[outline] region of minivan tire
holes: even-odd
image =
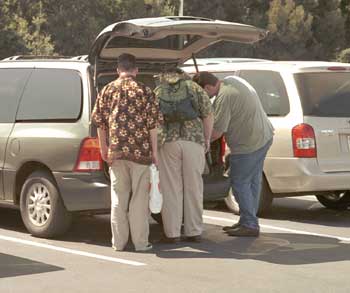
[[[20,209],[23,222],[27,229],[33,236],[47,238],[55,237],[61,235],[68,230],[72,220],[72,215],[66,209],[60,196],[59,191],[53,178],[48,172],[40,170],[32,173],[26,180],[22,188],[20,198]]]
[[[261,190],[259,202],[259,206],[257,214],[258,216],[262,216],[265,215],[270,208],[272,204],[273,198],[273,194],[264,175],[263,176]],[[239,206],[233,194],[232,189],[231,187],[229,193],[229,194],[224,200],[228,209],[232,212],[237,215],[239,215]]]
[[[337,192],[331,193],[328,195],[316,195],[316,197],[321,204],[325,207],[330,209],[339,210],[346,210],[349,206],[350,208],[350,191],[345,191],[341,192]]]

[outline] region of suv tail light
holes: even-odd
[[[315,134],[313,129],[312,126],[303,123],[303,124],[296,125],[292,130],[292,135],[293,147],[294,157],[303,158],[314,158],[317,156],[317,152]]]
[[[103,170],[103,163],[102,158],[100,152],[100,148],[98,138],[97,138],[88,137],[83,140],[81,145],[77,162],[75,167],[75,171],[82,172],[96,171],[100,171]]]

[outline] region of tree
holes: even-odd
[[[12,19],[8,16],[11,15],[10,5],[12,1],[4,1],[0,7],[0,44],[1,42],[0,51],[0,59],[7,57],[14,54],[23,53],[27,53],[28,51],[25,45],[24,41],[14,28],[12,23]]]
[[[309,1],[298,0],[298,2],[304,5],[306,11],[314,16],[314,20],[312,26],[313,35],[315,40],[315,49],[313,50],[314,58],[322,60],[332,60],[335,56],[345,45],[345,19],[340,8],[341,4],[341,0],[307,0]]]
[[[350,0],[341,0],[340,5],[340,9],[344,18],[344,32],[345,36],[344,43],[345,41],[345,46],[348,47],[350,46]]]
[[[43,0],[45,13],[48,15],[48,30],[51,34],[57,51],[61,54],[71,56],[84,54],[88,53],[89,49],[97,35],[103,28],[112,23],[133,18],[159,16],[165,13],[169,13],[169,6],[165,4],[163,0],[101,0],[97,1],[89,0]]]
[[[54,50],[50,35],[43,31],[42,27],[47,23],[46,16],[42,11],[42,3],[40,1],[28,8],[24,5],[26,3],[16,0],[5,0],[0,7],[1,13],[4,17],[1,18],[1,28],[2,26],[0,37],[5,47],[0,55],[18,55],[25,54],[46,55],[53,54]]]
[[[350,48],[349,48],[342,50],[337,56],[336,61],[340,62],[349,63],[350,63]]]
[[[305,11],[302,5],[296,5],[295,0],[288,0],[284,1],[280,0],[272,0],[268,14],[268,27],[270,34],[264,45],[265,52],[268,54],[271,59],[276,59],[289,60],[293,59],[298,60],[302,60],[311,59],[310,48],[313,41],[313,35],[312,28],[313,16]]]

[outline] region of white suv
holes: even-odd
[[[249,82],[257,92],[264,108],[275,128],[274,142],[265,161],[263,185],[261,197],[260,213],[265,211],[270,205],[274,197],[284,197],[315,194],[318,200],[326,207],[336,209],[345,209],[350,206],[350,65],[341,63],[319,62],[287,62],[261,61],[259,62],[235,63],[198,66],[198,70],[212,72],[221,79],[234,75],[242,78]],[[196,72],[196,68],[187,66],[183,69],[191,75]]]

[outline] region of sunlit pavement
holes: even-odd
[[[222,204],[204,212],[205,230],[202,243],[182,242],[176,245],[157,244],[161,236],[161,226],[152,221],[151,228],[151,240],[154,244],[154,249],[147,253],[134,253],[131,243],[125,252],[114,252],[110,247],[110,236],[109,216],[83,216],[76,219],[71,229],[65,236],[55,240],[40,239],[30,236],[25,230],[18,211],[0,209],[0,292],[121,292],[233,292],[237,290],[244,292],[350,292],[350,283],[348,279],[350,268],[350,211],[334,211],[325,209],[311,196],[276,200],[268,217],[261,219],[262,232],[260,238],[244,238],[230,237],[221,231],[222,226],[234,223],[239,218],[228,212]]]

